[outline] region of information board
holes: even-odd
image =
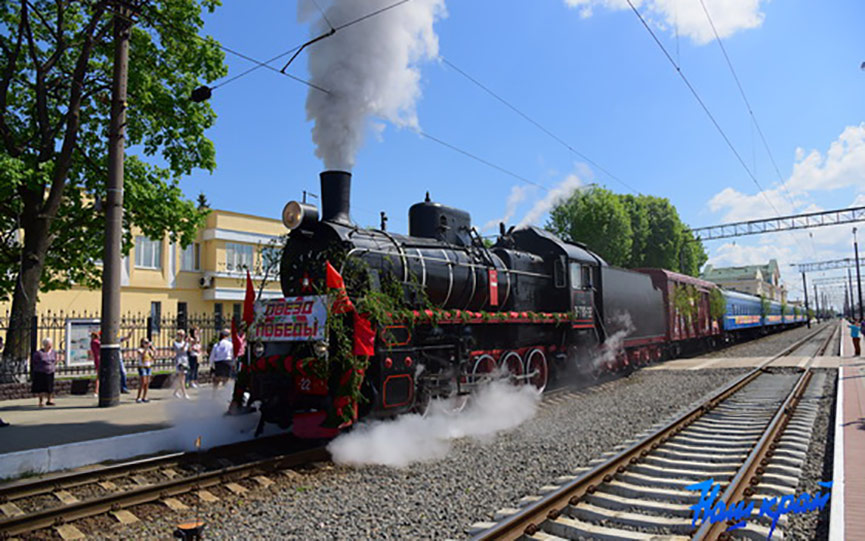
[[[93,360],[90,354],[90,349],[91,333],[100,331],[100,319],[66,319],[66,355],[65,357],[67,366],[76,366],[93,365]]]

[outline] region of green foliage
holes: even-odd
[[[699,307],[699,293],[694,286],[685,284],[675,285],[673,302],[677,313],[685,317],[688,322],[692,322],[698,313]]]
[[[626,209],[618,197],[610,191],[597,186],[591,186],[586,189],[579,190],[555,207],[550,213],[550,220],[546,228],[564,239],[573,242],[582,242],[613,265],[622,266],[626,265],[631,255],[631,248],[633,243],[631,225]]]
[[[761,294],[760,298],[761,302],[761,316],[765,318],[769,314],[770,306],[770,300]]]
[[[0,234],[9,241],[22,229],[25,242],[0,242],[0,299],[11,294],[22,258],[41,262],[39,290],[69,288],[73,283],[95,287],[100,284],[105,221],[101,203],[105,198],[108,131],[113,60],[113,3],[105,1],[79,2],[30,1],[0,3],[0,18],[5,31],[0,33],[0,64],[5,68],[0,85]],[[192,241],[208,212],[185,198],[177,182],[194,169],[215,169],[215,145],[203,135],[216,119],[208,103],[193,103],[187,98],[194,87],[227,74],[222,53],[214,40],[193,38],[202,27],[201,9],[214,10],[219,0],[155,0],[132,3],[139,6],[130,37],[128,94],[124,200],[125,253],[132,245],[131,231],[136,227],[149,237],[160,238],[167,233],[184,246]]]
[[[789,311],[789,307],[786,301],[786,300],[781,303],[781,315],[783,316],[787,315],[788,311]]]
[[[588,189],[577,192],[552,210],[547,228],[566,240],[583,242],[612,264],[630,268],[663,268],[695,276],[708,258],[701,242],[697,242],[668,199],[645,195],[615,194],[603,188],[593,186]]]
[[[710,293],[709,298],[710,310],[710,314],[713,319],[718,320],[724,316],[726,309],[726,302],[719,288],[713,288]]]
[[[802,313],[801,309],[798,306],[794,305],[793,310],[793,314],[798,318]]]

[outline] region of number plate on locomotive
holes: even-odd
[[[253,340],[266,341],[311,341],[324,339],[327,314],[326,296],[302,296],[298,297],[260,301],[255,304],[256,321],[251,332]]]

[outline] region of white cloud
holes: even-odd
[[[849,206],[865,206],[865,122],[857,125],[847,126],[825,151],[797,148],[791,176],[782,184],[761,192],[749,194],[727,187],[716,194],[706,203],[710,211],[722,214],[720,222],[730,222],[769,217],[777,213],[766,202],[767,197],[782,215],[825,210],[815,202],[823,194],[844,190],[848,193]],[[801,279],[790,264],[840,259],[852,257],[851,224],[740,238],[733,242],[727,242],[711,249],[709,262],[716,266],[730,266],[764,264],[771,258],[777,259],[782,269],[782,278],[793,293],[793,298],[801,298]],[[829,276],[846,275],[845,270],[809,273],[809,279]],[[833,293],[837,308],[843,303],[843,290],[827,290]],[[813,292],[809,284],[809,296]]]
[[[865,122],[855,126],[847,126],[836,141],[832,142],[825,155],[816,149],[806,154],[802,148],[796,149],[796,160],[791,177],[787,184],[789,189],[799,191],[830,190],[851,187],[865,188]]]
[[[649,21],[656,26],[686,36],[699,46],[713,40],[714,35],[699,0],[633,0],[633,3]],[[728,37],[741,30],[753,29],[760,26],[765,18],[760,7],[769,0],[704,0],[707,9],[721,38]],[[564,0],[567,5],[579,10],[580,16],[586,18],[592,16],[595,8],[611,10],[621,10],[630,9],[626,0]]]
[[[722,222],[731,222],[804,212],[819,211],[819,207],[809,202],[814,192],[835,190],[847,188],[857,188],[861,198],[865,189],[865,123],[846,127],[824,154],[815,149],[807,153],[801,148],[797,148],[791,177],[781,185],[753,194],[747,194],[728,187],[717,193],[708,202],[709,210],[716,213],[723,212]],[[862,204],[862,199],[855,200]]]
[[[584,184],[576,174],[570,174],[561,182],[547,192],[543,198],[536,202],[519,223],[521,225],[535,224],[540,218],[557,204],[567,198]]]

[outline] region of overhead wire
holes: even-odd
[[[501,103],[545,134],[577,156],[620,184],[633,193],[639,194],[640,192],[615,175],[585,154],[575,148],[566,141],[560,137],[487,86],[445,57],[440,55],[440,60],[459,74]]]
[[[758,134],[780,182],[779,186],[784,193],[787,200],[791,204],[791,209],[795,209],[796,206],[789,191],[784,184],[784,178],[776,161],[767,140],[744,90],[743,86],[741,82],[714,23],[713,19],[706,5],[704,0],[698,0],[714,34],[715,40],[719,47],[751,119],[752,123]],[[816,257],[816,249],[814,248],[813,237],[810,237],[812,251]]]
[[[667,49],[660,40],[657,35],[639,11],[635,6],[632,0],[626,0],[629,6],[638,19],[671,64],[680,78],[696,100],[746,173],[753,183],[757,186],[759,193],[765,200],[778,216],[782,215],[766,193],[756,176],[747,165],[741,155],[704,101],[678,64],[672,57]],[[794,240],[799,244],[799,239],[793,234]]]
[[[540,184],[480,157],[470,152],[442,140],[423,131],[418,129],[416,133],[421,136],[472,159],[498,171],[517,179],[523,182],[537,187],[545,191],[550,191],[547,187]]]

